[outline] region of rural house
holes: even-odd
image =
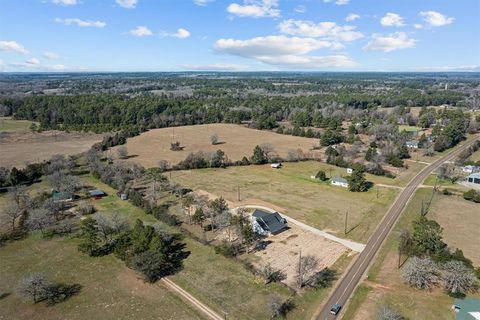
[[[462,171],[466,173],[473,173],[479,171],[480,171],[480,168],[476,166],[471,165],[467,165],[463,167],[462,166]]]
[[[336,186],[340,186],[343,187],[348,188],[348,184],[349,186],[347,179],[340,177],[333,177],[331,181],[331,184]]]
[[[277,234],[287,228],[287,221],[278,214],[280,213],[276,212],[270,213],[262,210],[256,209],[252,216],[252,226],[254,231],[258,234],[265,236],[271,234]]]
[[[91,190],[87,192],[91,195],[89,196],[92,197],[96,199],[100,199],[101,198],[104,196],[106,196],[105,192],[102,192],[104,191],[97,189],[93,189],[95,190]]]
[[[74,195],[71,193],[65,192],[61,192],[54,191],[52,194],[53,201],[56,203],[65,202],[69,202],[73,201]]]
[[[480,186],[480,173],[473,173],[466,177],[466,181],[470,183],[479,184]]]
[[[418,148],[418,141],[412,140],[410,141],[406,141],[405,144],[407,147],[407,148],[411,148],[416,149]]]

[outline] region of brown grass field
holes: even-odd
[[[422,201],[429,198],[431,194],[431,189],[422,188],[417,191],[375,260],[368,273],[368,280],[364,280],[356,290],[348,305],[344,319],[362,320],[373,319],[381,306],[387,304],[399,311],[408,319],[418,319],[435,320],[439,319],[452,320],[456,317],[451,309],[453,298],[445,294],[440,288],[436,288],[431,291],[416,290],[403,283],[398,267],[397,239],[401,228],[411,228],[411,222],[420,212]],[[479,204],[470,203],[456,196],[444,196],[437,193],[434,199],[431,211],[427,216],[439,222],[444,229],[443,234],[445,242],[452,247],[458,247],[464,251],[466,257],[471,259],[477,267],[479,263],[478,258],[480,244],[478,236],[480,219],[478,219],[479,210],[475,207]],[[478,292],[475,297],[480,297]]]
[[[313,146],[318,146],[319,141],[316,139],[277,134],[273,132],[250,129],[240,125],[230,124],[208,124],[204,125],[186,126],[171,128],[154,129],[132,138],[128,139],[126,146],[128,152],[132,157],[129,161],[135,162],[147,167],[157,167],[160,160],[167,160],[173,165],[185,159],[188,154],[192,152],[201,151],[208,152],[220,149],[224,151],[230,160],[240,160],[245,156],[250,157],[255,146],[265,143],[269,143],[273,145],[277,154],[282,157],[286,157],[289,150],[299,148],[305,152],[310,152]],[[170,151],[170,142],[179,141],[184,148],[182,151]],[[212,145],[210,139],[212,134],[217,134],[219,138],[220,144]],[[116,155],[117,146],[112,152]]]
[[[48,159],[55,154],[71,155],[86,151],[95,143],[102,140],[102,135],[98,134],[84,133],[68,133],[60,131],[47,131],[39,133],[26,132],[20,133],[8,133],[0,134],[0,166],[9,167],[15,166],[22,167],[29,163],[40,162]]]

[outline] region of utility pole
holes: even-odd
[[[345,220],[344,233],[346,236],[347,232],[348,218],[348,209],[345,214]]]

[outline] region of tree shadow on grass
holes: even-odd
[[[61,302],[65,301],[71,297],[78,294],[81,291],[82,287],[80,284],[74,284],[70,285],[61,283],[59,284],[52,285],[49,289],[50,293],[47,299],[47,304],[50,305],[54,305]]]
[[[6,298],[12,294],[10,292],[6,292],[1,294],[0,295],[0,300],[2,300]]]

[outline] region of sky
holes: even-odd
[[[0,72],[145,71],[480,71],[480,0],[221,0],[0,0]]]

